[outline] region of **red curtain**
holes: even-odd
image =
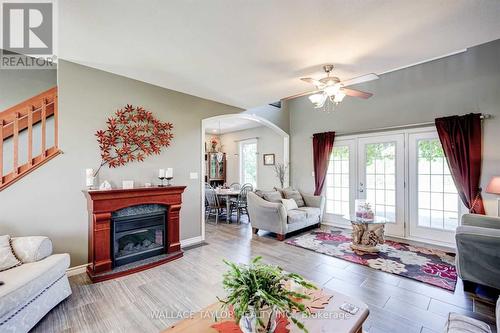
[[[470,213],[480,214],[484,215],[485,213],[479,185],[481,171],[482,155],[482,137],[481,114],[470,114],[462,116],[453,116],[435,119],[435,122],[438,133],[450,170],[453,179],[458,191],[460,197],[465,206],[469,209]]]
[[[320,195],[323,189],[326,177],[330,155],[332,151],[335,136],[335,132],[326,132],[324,133],[317,133],[313,135],[313,158],[314,166],[315,186],[315,190],[314,195]]]

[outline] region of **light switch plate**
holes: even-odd
[[[190,175],[190,179],[198,179],[198,173],[196,172],[191,172]]]

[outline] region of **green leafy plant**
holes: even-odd
[[[257,317],[258,325],[263,328],[268,329],[270,323],[265,324],[261,315],[261,310],[270,308],[277,312],[290,318],[295,325],[305,332],[308,332],[303,323],[291,316],[292,312],[300,313],[308,315],[309,313],[304,304],[299,301],[303,299],[309,299],[310,297],[304,294],[293,291],[286,288],[286,283],[291,281],[301,286],[306,289],[317,289],[317,287],[307,281],[300,275],[293,273],[286,273],[281,268],[276,266],[263,264],[260,262],[263,257],[258,256],[251,261],[249,265],[237,264],[224,260],[230,269],[223,275],[223,286],[228,294],[226,299],[220,301],[227,307],[232,305],[236,322],[240,321],[241,317],[254,314]]]

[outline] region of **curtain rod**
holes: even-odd
[[[394,130],[415,128],[428,126],[435,125],[435,122],[421,122],[423,123],[418,123],[403,125],[391,126],[364,130],[349,132],[336,132],[336,136],[343,136],[350,135],[365,134],[374,132]],[[483,120],[492,118],[492,114],[483,114],[479,117]],[[310,138],[313,139],[312,135]]]

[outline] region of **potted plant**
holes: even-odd
[[[224,261],[230,268],[223,276],[223,286],[228,294],[225,300],[219,300],[227,307],[232,307],[235,319],[243,333],[258,333],[263,332],[272,333],[276,327],[276,319],[279,314],[287,317],[304,332],[308,332],[302,323],[292,316],[291,313],[310,314],[305,306],[299,301],[311,298],[297,289],[317,289],[314,285],[305,280],[302,276],[294,273],[286,273],[279,267],[260,263],[261,257],[256,257],[247,265],[240,264]]]

